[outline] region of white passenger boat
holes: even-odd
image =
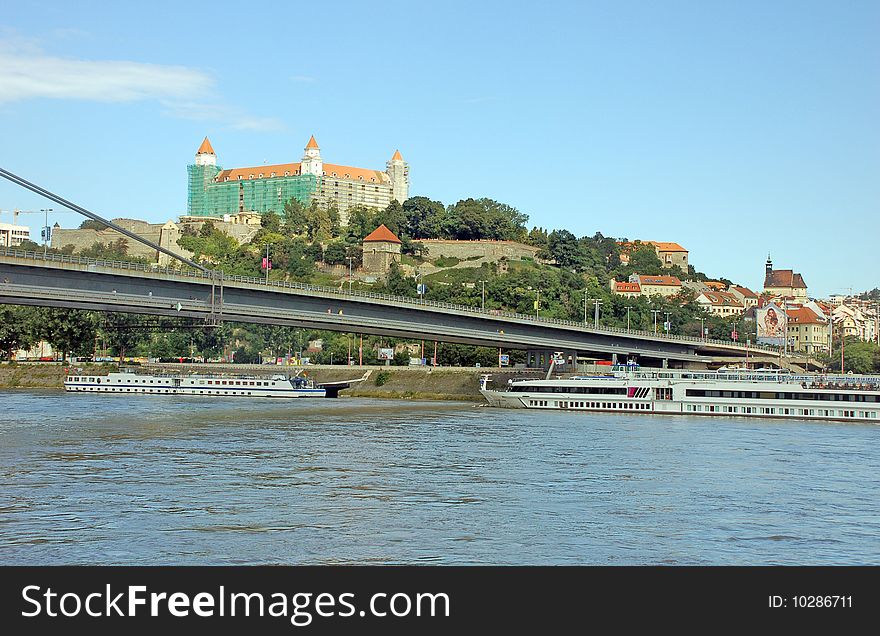
[[[327,388],[316,385],[311,379],[302,377],[289,377],[278,374],[267,377],[208,375],[153,375],[130,372],[120,372],[101,375],[68,374],[63,384],[67,392],[97,392],[104,393],[223,396],[290,398],[319,397],[327,397]]]
[[[793,419],[838,420],[880,423],[880,377],[849,375],[797,375],[779,371],[733,370],[715,372],[659,369],[618,370],[607,375],[579,376],[559,379],[536,379],[512,380],[502,389],[489,389],[490,375],[481,378],[481,392],[490,405],[508,408],[549,409],[581,411],[789,418]]]

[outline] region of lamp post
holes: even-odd
[[[269,283],[270,259],[270,255],[269,248],[270,245],[267,241],[266,246],[265,268],[266,274],[266,285],[270,284]]]
[[[586,326],[587,322],[587,300],[588,289],[584,289],[584,326]]]
[[[703,341],[705,341],[705,330],[704,326],[705,318],[701,317],[700,319],[701,325],[701,338],[699,338]]]
[[[664,330],[666,331],[667,335],[671,334],[671,326],[669,318],[670,318],[670,312],[666,311],[668,312],[664,312],[666,317],[666,320],[664,326]]]
[[[484,280],[482,280],[478,281],[482,284],[481,301],[481,310],[485,311],[485,285],[486,281]]]
[[[650,311],[653,315],[654,335],[657,335],[657,315],[663,312],[660,310],[655,310],[657,309],[653,310]]]
[[[415,277],[416,285],[417,289],[417,293],[420,299],[422,298],[424,293],[424,289],[420,281],[422,280],[423,275],[421,271],[417,271]]]
[[[595,306],[594,321],[594,328],[598,330],[599,324],[599,305],[603,304],[601,300],[597,299],[593,300]]]
[[[539,319],[540,303],[540,290],[536,288],[536,296],[535,305],[536,315],[536,319]]]
[[[44,256],[44,260],[47,255],[47,249],[49,238],[48,213],[54,210],[51,208],[40,209],[44,214],[44,218],[45,220],[43,230]]]
[[[353,258],[352,256],[348,256],[349,268],[349,272],[348,289],[350,295],[352,291],[352,266]]]
[[[629,334],[630,330],[630,311],[632,308],[632,306],[626,306],[627,314],[627,331]]]

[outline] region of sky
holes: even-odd
[[[801,271],[814,297],[880,287],[880,3],[788,1],[546,2],[350,2],[318,3],[82,2],[9,2],[0,16],[0,165],[103,216],[165,221],[186,211],[186,166],[207,134],[224,168],[299,161],[310,134],[316,135],[324,161],[382,170],[396,148],[410,164],[411,193],[450,203],[469,197],[489,197],[517,207],[537,226],[624,238],[678,242],[690,250],[690,262],[700,271],[760,290],[768,251],[776,267]],[[0,210],[55,208],[50,222],[71,228],[83,220],[5,181],[0,184]],[[40,214],[19,217],[38,233]]]

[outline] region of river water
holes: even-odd
[[[466,404],[351,399],[278,401],[69,394],[56,391],[8,391],[0,394],[0,564],[880,564],[880,426],[640,415],[599,415],[498,410]]]

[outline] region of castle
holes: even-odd
[[[354,206],[385,208],[394,200],[402,203],[408,198],[409,182],[409,166],[403,159],[399,151],[395,152],[383,171],[324,163],[316,140],[312,135],[305,148],[302,162],[227,169],[217,165],[217,157],[207,136],[197,151],[194,163],[188,166],[188,214],[192,216],[218,216],[248,212],[264,213],[270,211],[281,213],[286,202],[294,198],[307,205],[312,201],[328,207],[335,205],[339,212],[341,225],[347,225],[349,209]]]

